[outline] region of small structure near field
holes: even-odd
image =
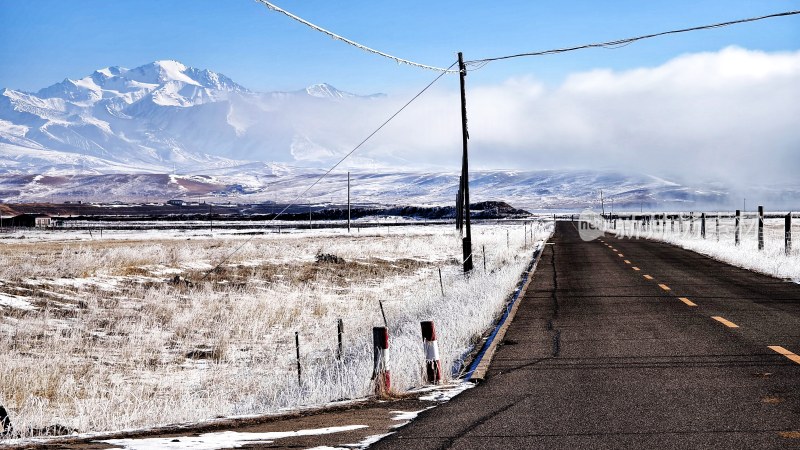
[[[53,226],[53,221],[50,215],[42,214],[29,214],[21,214],[11,217],[4,218],[0,220],[0,225],[3,227],[28,227],[47,228]]]

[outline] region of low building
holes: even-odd
[[[183,200],[177,199],[171,199],[166,202],[166,204],[174,206],[185,206],[186,204],[187,203]]]
[[[53,223],[52,219],[49,215],[43,214],[18,214],[20,215],[1,219],[0,224],[4,227],[35,227],[44,228],[51,227]]]

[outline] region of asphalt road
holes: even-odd
[[[429,411],[370,448],[379,449],[595,449],[618,448],[677,449],[775,449],[800,448],[800,357],[785,353],[800,355],[800,286],[733,267],[669,245],[645,240],[617,239],[607,235],[599,240],[583,242],[572,222],[559,222],[554,237],[543,253],[532,282],[482,384]]]

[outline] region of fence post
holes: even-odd
[[[701,213],[701,235],[702,239],[706,239],[706,218],[705,213]]]
[[[441,269],[439,266],[438,270],[440,285],[441,290],[443,298],[445,295],[445,291],[444,293],[442,274]]]
[[[300,355],[300,351],[299,332],[295,332],[296,354],[297,375],[298,381],[298,385],[302,384],[301,383],[301,368]]]
[[[378,396],[383,396],[388,393],[391,387],[390,382],[390,373],[386,368],[386,354],[389,347],[388,327],[373,327],[373,336],[374,364],[372,378],[375,382],[375,391]]]
[[[337,344],[338,342],[337,351],[337,359],[341,361],[343,354],[343,338],[344,328],[342,319],[337,319]]]
[[[763,231],[764,223],[764,213],[763,206],[758,206],[758,250],[764,250],[764,229]]]
[[[792,236],[791,225],[792,214],[790,211],[785,217],[785,252],[787,256],[791,254]]]
[[[0,437],[8,436],[12,433],[13,429],[8,413],[2,404],[0,407]]]
[[[719,217],[719,213],[717,213],[716,218],[716,226],[715,224],[716,237],[717,243],[719,240],[719,221],[720,223]]]
[[[689,217],[690,225],[689,230],[690,236],[693,236],[694,230],[694,213],[692,212],[691,211]]]
[[[421,328],[425,357],[425,366],[427,379],[428,383],[437,384],[441,381],[441,366],[438,345],[436,341],[436,333],[433,321],[422,321]]]
[[[482,245],[482,255],[484,272],[486,272],[486,260],[485,249],[485,245]]]
[[[740,210],[736,210],[735,215],[735,244],[736,246],[740,245],[740,226],[741,212]]]

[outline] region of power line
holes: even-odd
[[[441,73],[386,120],[329,169],[298,195],[277,214],[270,221],[274,221],[291,207],[297,204],[297,201],[303,197],[315,186],[326,177],[337,167],[360,148],[412,103],[417,99],[446,74],[457,64],[457,61],[451,64],[447,69],[443,69]],[[226,262],[245,245],[251,241],[255,235],[248,238],[222,259],[219,263],[209,270],[203,275],[202,279],[206,279],[210,273],[214,272]]]
[[[365,51],[393,60],[398,63],[405,64],[429,70],[437,71],[445,73],[457,73],[457,71],[451,71],[451,70],[423,64],[394,56],[378,50],[373,49],[320,27],[285,10],[265,0],[255,0],[263,4],[269,9],[285,15],[290,18],[321,33],[325,34],[334,39],[342,41],[350,45]]]
[[[617,48],[637,41],[671,34],[675,34],[708,29],[719,28],[742,23],[753,22],[771,18],[790,16],[800,14],[800,10],[796,10],[762,16],[719,23],[656,33],[635,37],[600,43],[586,44],[577,46],[533,52],[525,53],[467,61],[466,64],[474,66],[480,65],[480,68],[493,61],[503,60],[521,57],[550,55],[591,48]]]

